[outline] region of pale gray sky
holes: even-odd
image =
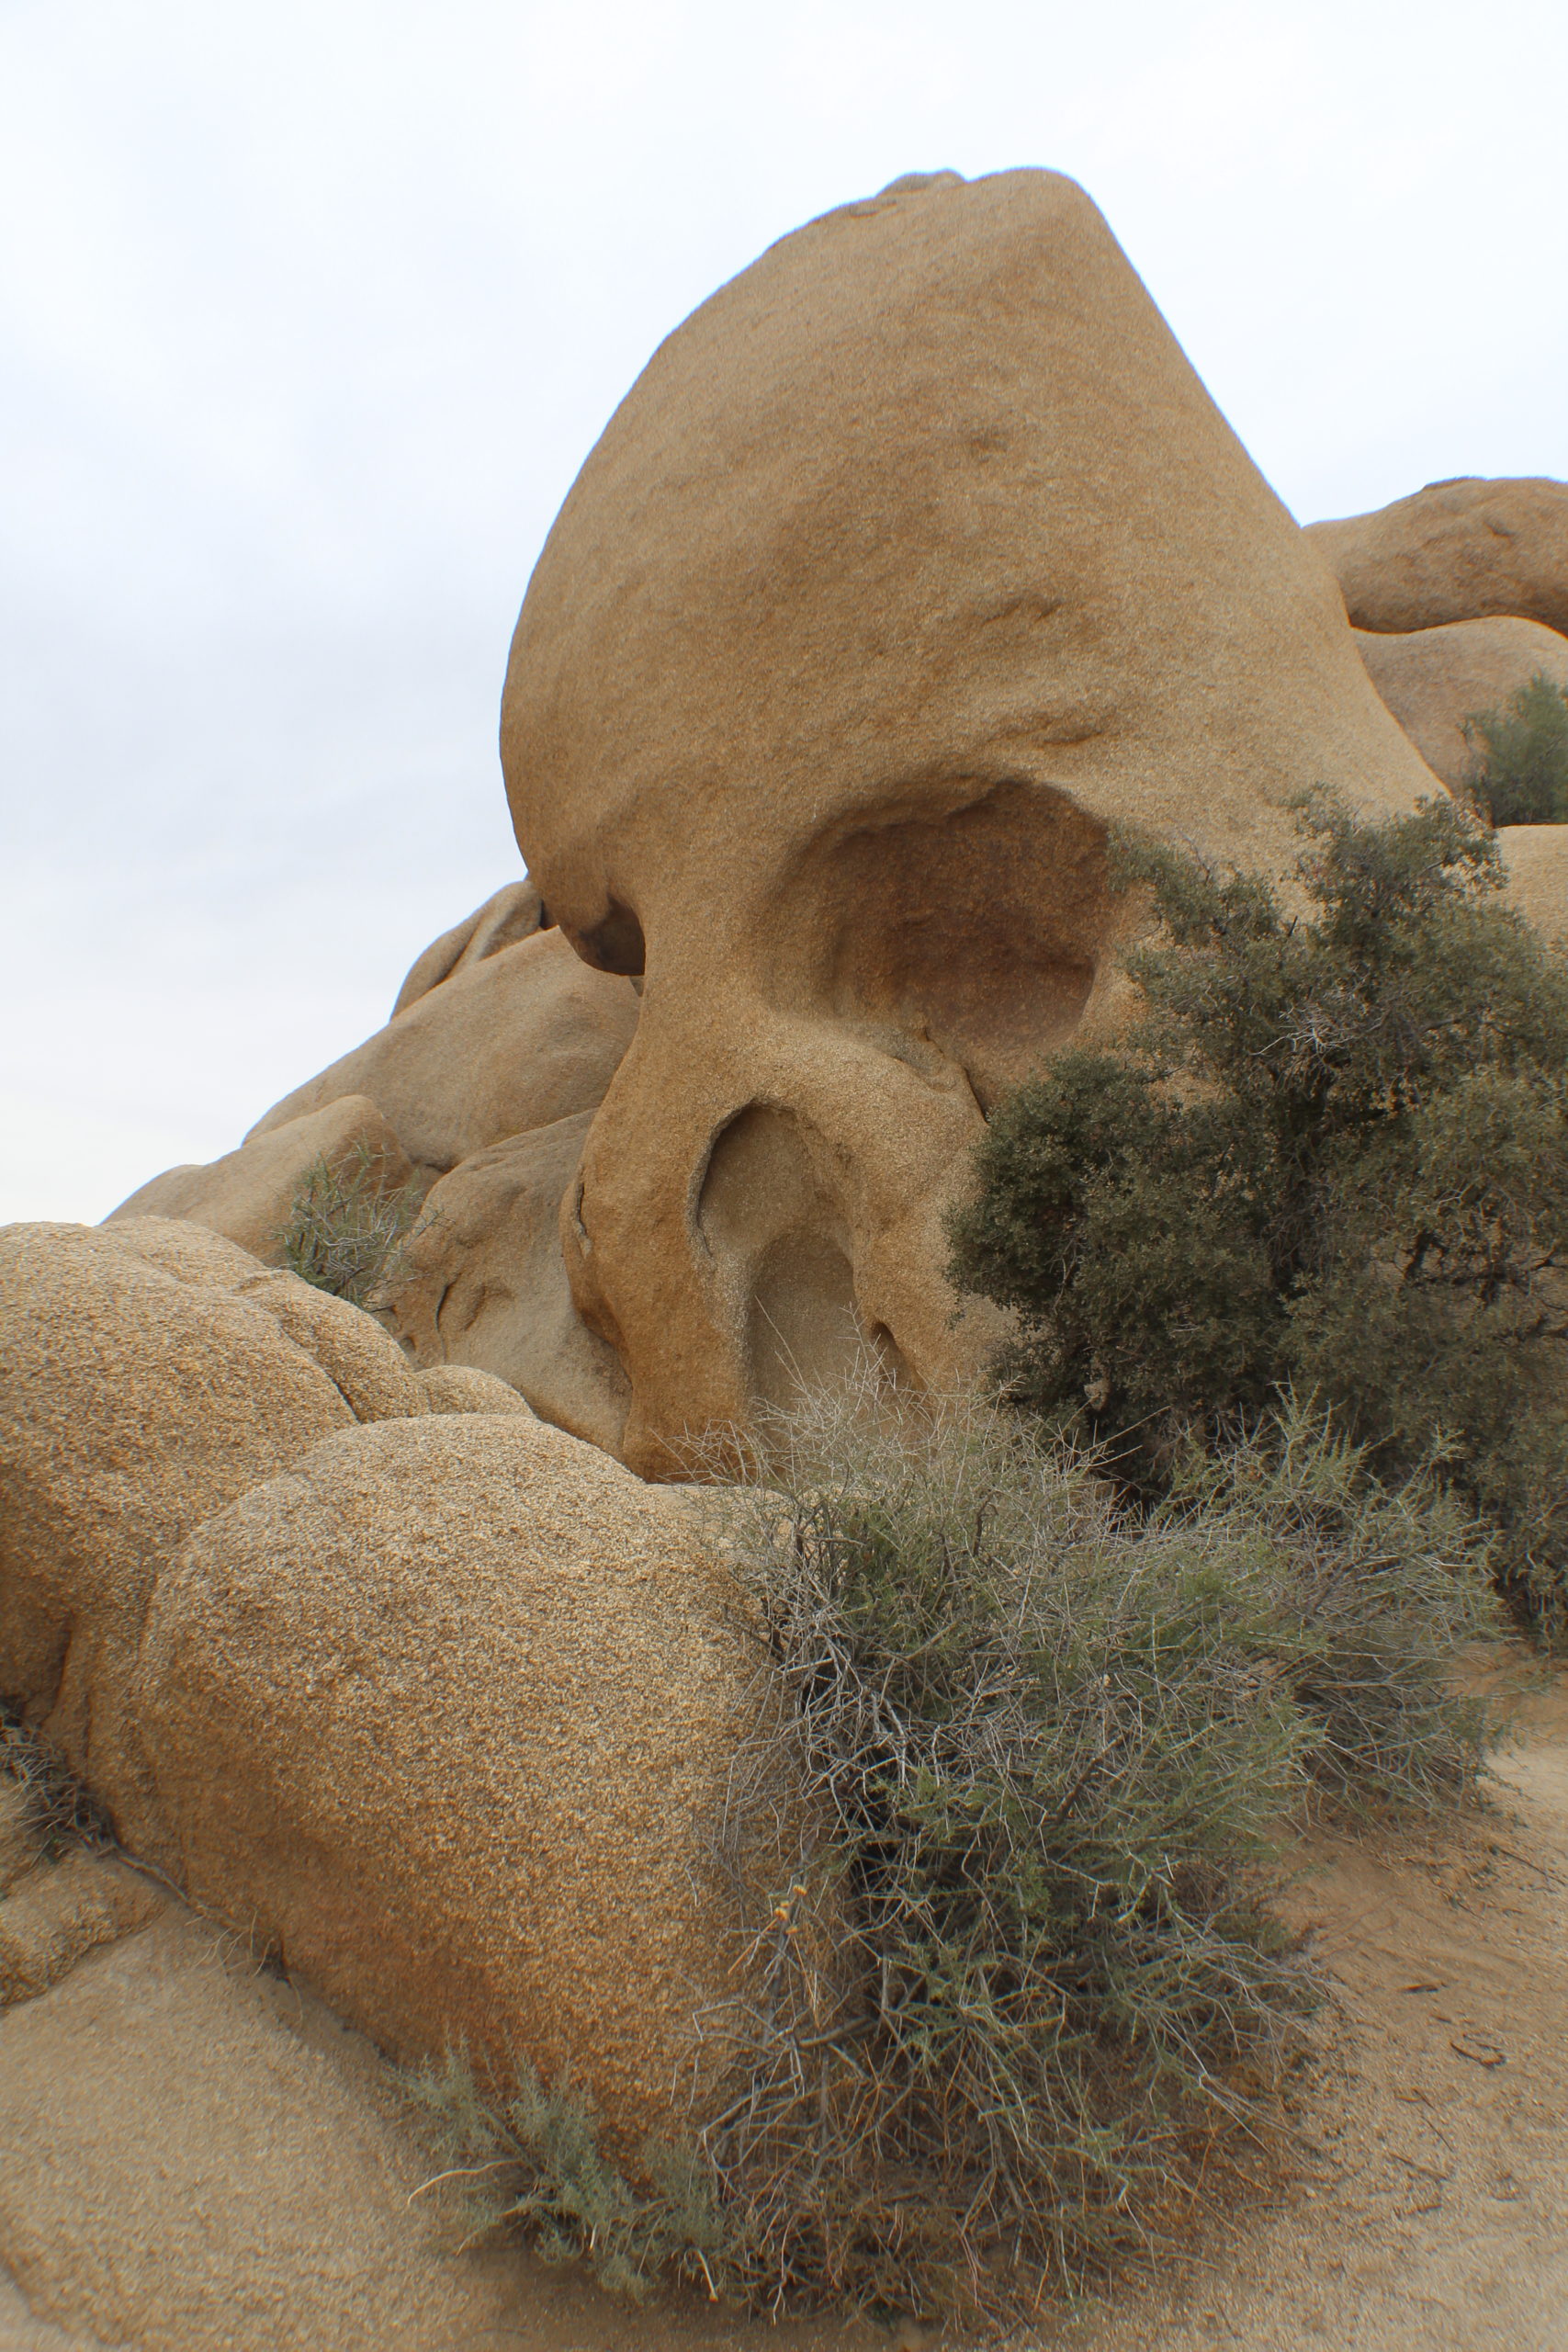
[[[1089,187],[1262,469],[1302,518],[1360,510],[1454,472],[1568,474],[1568,8],[1563,0],[807,0],[763,8],[727,0],[0,0],[0,790],[5,797],[0,916],[9,1013],[0,1043],[0,1216],[96,1216],[157,1168],[225,1150],[270,1102],[378,1025],[417,949],[516,869],[493,742],[505,644],[538,546],[581,458],[656,342],[718,283],[801,220],[913,169],[1054,165]]]

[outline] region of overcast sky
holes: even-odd
[[[271,1102],[377,1026],[419,947],[517,870],[494,746],[507,639],[536,551],[579,464],[657,340],[719,283],[791,226],[909,170],[1051,164],[1088,186],[1255,458],[1301,519],[1362,510],[1456,472],[1568,474],[1568,6],[1563,0],[0,0],[0,593],[4,597],[0,941],[10,965],[0,1046],[0,1216],[97,1216],[158,1168],[226,1150]]]

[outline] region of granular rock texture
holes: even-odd
[[[8,2299],[0,2295],[0,2346],[76,2352],[462,2352],[538,2341],[508,2324],[516,2291],[459,2254],[455,2215],[416,2192],[433,2169],[397,2117],[397,2104],[372,2057],[300,1991],[258,1975],[198,1921],[171,1904],[147,1925],[88,1956],[48,1993],[0,2016],[0,2264],[28,2317],[7,2333]],[[39,1905],[60,1899],[59,1867],[36,1873]]]
[[[414,997],[380,1032],[265,1113],[247,1139],[247,1145],[348,1094],[367,1096],[374,1103],[427,1182],[492,1143],[597,1106],[637,1028],[638,998],[629,982],[587,968],[557,930],[548,929],[457,966],[449,977]]]
[[[131,1669],[153,1579],[191,1528],[355,1419],[332,1374],[263,1305],[201,1277],[202,1266],[236,1279],[265,1274],[252,1258],[197,1226],[139,1219],[107,1230],[57,1224],[0,1229],[0,1698],[24,1707],[81,1777],[105,1786],[123,1773],[116,1702]],[[181,1272],[155,1263],[139,1244],[143,1241],[183,1262]]]
[[[417,1374],[429,1411],[442,1413],[478,1412],[531,1416],[532,1408],[515,1388],[494,1374],[462,1364],[437,1363]]]
[[[1505,708],[1516,693],[1540,673],[1560,687],[1568,687],[1568,639],[1538,623],[1508,616],[1451,622],[1406,633],[1358,633],[1357,645],[1375,688],[1428,766],[1449,789],[1462,797],[1482,747],[1466,733],[1466,722],[1480,714]]]
[[[714,2074],[721,2044],[697,2045],[694,2017],[722,2011],[737,1994],[738,1922],[728,1885],[711,1859],[744,1710],[750,1654],[687,1498],[647,1487],[593,1449],[525,1417],[441,1414],[344,1432],[206,1521],[156,1581],[127,1713],[143,1748],[147,1802],[126,1826],[135,1849],[177,1876],[198,1907],[237,1924],[400,2056],[439,2055],[448,2041],[502,2076],[524,2052],[552,2079],[568,2064],[615,2133],[635,2151],[650,2128],[677,2121]]]
[[[281,1238],[297,1195],[317,1161],[390,1193],[407,1184],[414,1172],[394,1133],[373,1102],[362,1094],[349,1094],[265,1133],[209,1165],[182,1165],[151,1180],[117,1208],[105,1222],[146,1216],[190,1220],[220,1233],[264,1261],[281,1261]]]
[[[561,1227],[578,1310],[621,1355],[634,1387],[624,1458],[651,1475],[679,1470],[685,1430],[734,1422],[871,1345],[900,1378],[962,1377],[990,1346],[989,1324],[954,1321],[941,1221],[989,1102],[1058,1045],[1115,1026],[1117,950],[1136,913],[1107,887],[1106,828],[1124,821],[1270,869],[1294,861],[1290,797],[1327,784],[1372,811],[1409,808],[1431,778],[1365,677],[1333,581],[1221,418],[1089,198],[1059,175],[1020,171],[965,185],[951,174],[908,180],[785,237],[667,339],[614,417],[563,506],[532,581],[514,637],[503,707],[503,759],[519,842],[554,922],[593,966],[647,978],[641,1023],[595,1120]]]
[[[567,2064],[627,2145],[681,2114],[726,2064],[694,2022],[734,1998],[740,1919],[717,1857],[731,1760],[750,1708],[756,1659],[734,1589],[687,1496],[647,1487],[595,1448],[544,1425],[500,1382],[462,1366],[419,1374],[370,1317],[256,1261],[201,1226],[148,1217],[101,1228],[24,1226],[0,1233],[0,1687],[98,1798],[121,1842],[260,1951],[271,1951],[388,2048],[412,2058],[460,2043],[500,2076],[524,2053],[552,2076]],[[0,1938],[0,1984],[52,1965]],[[71,1954],[99,1931],[84,1912]]]
[[[592,1114],[585,1112],[475,1153],[437,1183],[383,1294],[386,1313],[421,1365],[477,1366],[511,1383],[542,1418],[615,1453],[620,1449],[630,1386],[613,1350],[583,1324],[576,1312],[563,1261],[559,1231],[561,1204],[574,1182]]]
[[[1568,635],[1568,484],[1546,478],[1458,478],[1432,484],[1374,513],[1310,525],[1306,535],[1339,582],[1348,617],[1359,630],[1404,632],[1491,616],[1517,616]]]

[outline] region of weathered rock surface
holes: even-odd
[[[199,1227],[147,1219],[103,1230],[62,1224],[0,1229],[0,1697],[24,1705],[78,1773],[95,1786],[116,1781],[125,1767],[107,1725],[131,1665],[154,1577],[191,1528],[355,1418],[332,1374],[263,1305],[201,1277],[204,1265],[240,1282],[265,1272],[249,1256]],[[145,1254],[163,1246],[164,1265]]]
[[[1331,578],[1221,418],[1091,202],[1069,180],[1025,171],[974,182],[917,177],[784,238],[663,343],[581,469],[536,569],[514,637],[503,708],[503,755],[517,835],[553,920],[596,967],[648,976],[642,1022],[593,1124],[562,1230],[572,1292],[585,1321],[617,1349],[634,1383],[625,1458],[651,1475],[679,1464],[684,1429],[745,1420],[755,1399],[823,1375],[868,1340],[917,1381],[961,1377],[991,1342],[988,1324],[953,1324],[942,1218],[990,1100],[1056,1046],[1115,1025],[1115,954],[1133,912],[1107,889],[1105,827],[1121,820],[1268,868],[1294,860],[1290,797],[1322,783],[1378,811],[1410,807],[1431,777],[1369,684]]]
[[[83,2352],[99,2346],[154,2352],[436,2352],[527,2341],[512,2331],[508,2280],[457,2252],[459,2231],[438,2199],[410,2199],[431,2168],[398,2117],[390,2085],[370,2052],[302,1991],[261,1976],[189,1914],[141,1883],[143,1912],[35,1996],[0,2014],[0,2341],[9,2352]],[[117,1884],[133,1875],[107,1859],[81,1857],[36,1869],[25,1885],[31,1908],[62,1936],[82,1896],[65,1879]],[[2,1925],[21,1892],[0,1904]]]
[[[392,1009],[393,1019],[443,981],[545,928],[544,909],[536,887],[526,879],[503,886],[471,914],[439,936],[416,959],[401,985]]]
[[[443,1414],[344,1432],[204,1521],[156,1580],[124,1716],[142,1756],[129,1806],[103,1789],[129,1845],[178,1877],[199,1909],[237,1924],[398,2055],[439,2054],[449,2039],[502,2074],[525,2052],[551,2077],[566,2064],[629,2144],[681,2114],[713,2066],[694,2041],[694,2017],[733,1997],[738,1924],[728,1892],[704,1857],[718,1828],[744,1704],[748,1649],[728,1617],[732,1597],[685,1497],[648,1487],[593,1449],[526,1417]]]
[[[492,1412],[496,1382],[457,1366],[421,1377],[374,1320],[191,1223],[129,1218],[111,1227],[19,1227],[0,1235],[0,1696],[20,1706],[100,1801],[123,1844],[402,2056],[440,2052],[450,2038],[501,2072],[522,2052],[552,2075],[566,2064],[632,2146],[708,2080],[693,2018],[731,1998],[739,1923],[727,1885],[710,1866],[752,1664],[730,1587],[687,1497],[647,1487],[593,1447],[544,1425],[512,1394]],[[0,1984],[26,1989],[58,1972],[42,1944],[8,1945],[0,1925]],[[88,1905],[62,1948],[65,1962],[113,1927]]]
[[[110,1214],[105,1224],[144,1215],[193,1221],[220,1233],[263,1261],[279,1262],[279,1238],[302,1183],[318,1159],[335,1170],[360,1170],[379,1188],[394,1192],[409,1182],[414,1171],[389,1124],[367,1096],[352,1093],[261,1135],[210,1164],[178,1166],[150,1181]]]
[[[1537,623],[1509,616],[1453,622],[1408,633],[1358,632],[1357,644],[1374,686],[1423,759],[1448,788],[1461,797],[1481,748],[1468,740],[1464,724],[1477,714],[1501,708],[1538,673],[1568,688],[1568,639]]]
[[[560,1205],[573,1185],[592,1113],[585,1112],[475,1154],[438,1182],[427,1198],[425,1217],[411,1237],[385,1294],[386,1313],[421,1365],[473,1365],[498,1375],[522,1393],[543,1419],[614,1453],[619,1451],[630,1391],[614,1350],[581,1322],[572,1301],[560,1241]]]
[[[1371,514],[1310,525],[1307,537],[1338,580],[1349,618],[1359,630],[1405,632],[1492,616],[1516,616],[1568,634],[1568,484],[1545,478],[1460,478],[1434,484]]]
[[[587,968],[553,928],[484,954],[412,1000],[380,1032],[269,1110],[246,1138],[247,1146],[348,1094],[369,1097],[389,1124],[411,1161],[428,1181],[496,1142],[597,1106],[637,1028],[639,1003],[630,982]]]
[[[1495,838],[1502,854],[1510,901],[1549,938],[1568,939],[1568,825],[1532,825],[1498,828]]]
[[[473,1412],[532,1417],[532,1408],[513,1387],[496,1374],[466,1365],[439,1363],[417,1374],[429,1410],[435,1413]]]

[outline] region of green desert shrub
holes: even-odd
[[[899,1430],[822,1398],[774,1432],[767,1480],[726,1506],[738,1571],[756,1610],[774,1717],[736,1768],[730,1834],[797,1808],[800,1849],[758,1924],[756,2007],[734,2030],[738,2095],[702,2137],[724,2199],[731,2273],[762,2306],[804,2299],[1008,2317],[1159,2235],[1191,2188],[1194,2150],[1260,2128],[1316,1993],[1309,1958],[1271,1910],[1284,1834],[1314,1801],[1373,1809],[1448,1804],[1470,1787],[1487,1736],[1482,1711],[1449,1688],[1451,1649],[1493,1622],[1485,1549],[1457,1503],[1428,1477],[1384,1494],[1356,1451],[1296,1408],[1220,1458],[1185,1457],[1157,1510],[1128,1516],[1088,1462],[1049,1446],[1020,1418],[976,1406],[930,1404]]]
[[[419,1213],[421,1202],[417,1185],[391,1186],[385,1182],[383,1161],[362,1144],[352,1156],[335,1164],[321,1156],[311,1164],[296,1193],[278,1240],[284,1264],[306,1282],[363,1307],[370,1304],[379,1287],[396,1269],[402,1243]]]
[[[977,1190],[951,1223],[955,1281],[1014,1311],[1016,1334],[1001,1368],[1014,1396],[1105,1455],[1127,1488],[1149,1499],[1164,1493],[1187,1444],[1219,1441],[1267,1410],[1287,1385],[1318,1398],[1385,1481],[1434,1464],[1498,1530],[1498,1570],[1540,1627],[1561,1629],[1568,1613],[1568,963],[1503,902],[1492,838],[1447,800],[1384,822],[1361,823],[1321,796],[1304,805],[1296,893],[1166,848],[1121,844],[1122,879],[1149,888],[1160,932],[1126,958],[1142,1006],[1122,1052],[1068,1051],[998,1109],[977,1154]]]
[[[1568,822],[1568,694],[1539,672],[1501,707],[1471,715],[1463,729],[1475,758],[1467,781],[1474,799],[1496,826]]]
[[[635,2289],[671,2270],[762,2311],[823,2303],[1010,2321],[1129,2251],[1158,2243],[1240,2133],[1265,2134],[1318,1993],[1310,1955],[1271,1910],[1291,1829],[1314,1804],[1376,1812],[1451,1804],[1471,1787],[1489,1735],[1483,1709],[1450,1688],[1451,1649],[1493,1622],[1485,1549],[1450,1494],[1429,1478],[1382,1492],[1353,1449],[1296,1408],[1223,1458],[1187,1458],[1157,1511],[1125,1513],[1089,1462],[1049,1446],[1016,1414],[934,1401],[891,1426],[854,1397],[814,1400],[771,1430],[767,1478],[713,1496],[756,1647],[760,1730],[739,1755],[711,1859],[752,1906],[750,2002],[704,2020],[734,2095],[686,2149],[649,2149],[629,2175],[605,2164],[586,2109],[530,2078],[507,2109],[488,2108],[459,2064],[425,2074],[421,2094],[443,2119],[446,2159],[480,2198],[473,2226],[541,2229],[549,2253],[588,2255],[607,2282]],[[752,1886],[744,1858],[790,1823],[778,1884]]]

